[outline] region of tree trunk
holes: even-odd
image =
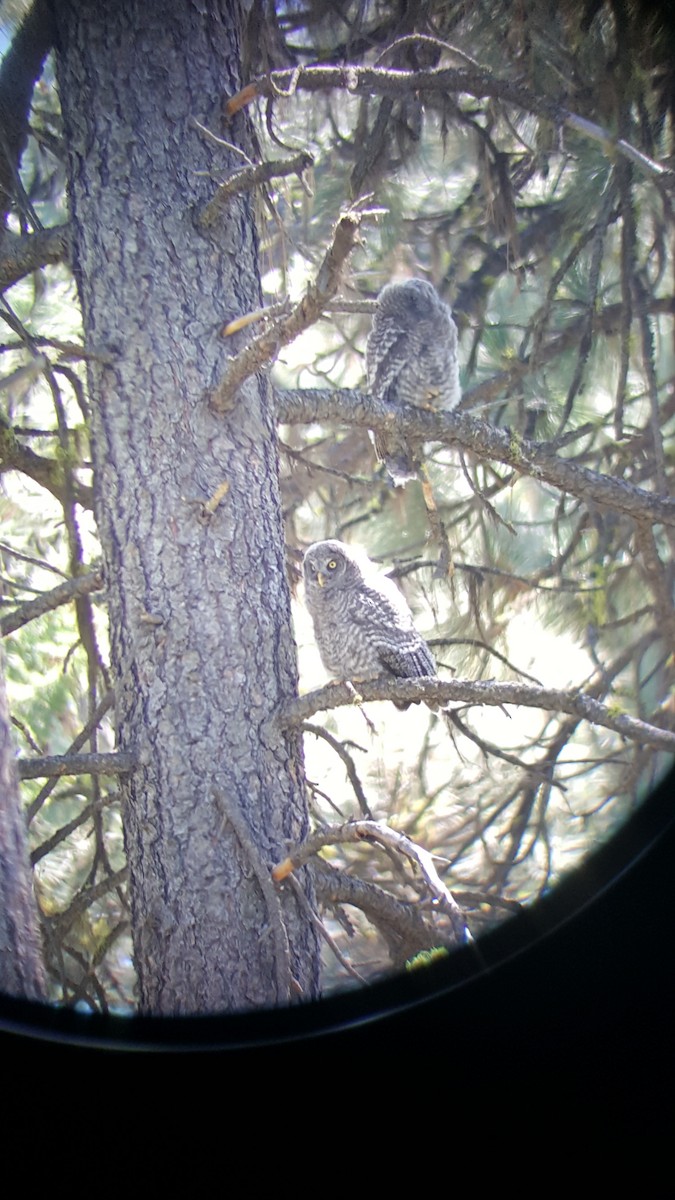
[[[280,701],[296,693],[297,671],[285,566],[274,422],[267,380],[257,377],[244,386],[236,409],[223,419],[210,412],[208,398],[238,340],[219,337],[224,322],[261,304],[253,197],[236,196],[208,234],[200,231],[197,217],[221,178],[245,159],[201,134],[194,118],[254,158],[255,141],[245,113],[223,129],[220,117],[222,97],[240,88],[238,6],[233,0],[133,0],[101,5],[95,0],[62,0],[56,5],[58,78],[67,144],[76,272],[88,346],[115,359],[90,368],[96,511],[103,547],[108,590],[119,746],[138,755],[139,766],[123,783],[135,953],[141,1011],[157,1014],[202,1013],[277,1004],[316,995],[319,963],[315,931],[292,893],[277,894],[269,885],[269,868],[307,828],[302,750],[297,735],[273,732],[267,723]],[[222,489],[210,515],[202,506]]]
[[[24,818],[20,807],[18,778],[4,681],[4,657],[0,651],[0,992],[22,998],[41,1000],[45,998],[45,984],[40,935],[30,867]]]

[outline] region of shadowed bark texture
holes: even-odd
[[[18,778],[5,687],[3,658],[0,653],[0,992],[17,997],[38,1000],[44,999],[45,985],[40,935],[30,867],[24,818],[20,807]]]
[[[233,410],[223,418],[210,411],[207,399],[239,341],[217,336],[223,323],[261,304],[253,204],[249,195],[234,195],[206,232],[197,219],[220,179],[245,158],[200,136],[194,118],[253,158],[256,151],[246,114],[221,127],[220,97],[240,87],[237,5],[215,0],[198,5],[186,0],[135,0],[103,6],[93,0],[67,0],[56,7],[58,75],[67,141],[75,265],[88,341],[115,353],[114,366],[94,362],[90,368],[97,518],[106,559],[119,749],[137,753],[140,766],[123,781],[135,953],[142,1011],[161,1014],[212,1012],[283,1003],[316,995],[318,971],[317,935],[292,894],[268,887],[268,870],[287,844],[306,834],[304,777],[299,736],[267,724],[279,702],[296,694],[297,679],[280,510],[275,430],[266,379],[248,379]]]

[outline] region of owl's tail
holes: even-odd
[[[403,487],[409,482],[417,478],[418,472],[412,459],[402,453],[395,457],[387,457],[384,461],[386,469],[395,487]]]

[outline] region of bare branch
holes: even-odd
[[[329,947],[339,963],[350,976],[363,984],[368,981],[357,971],[343,954],[319,917],[312,908],[294,875],[289,875],[287,881],[291,886],[299,905],[303,909],[321,937]]]
[[[67,755],[73,755],[91,739],[93,733],[114,703],[114,693],[111,688],[101,700],[96,710],[90,717],[86,724],[68,748]],[[48,781],[30,803],[26,813],[26,818],[28,825],[33,820],[51,793],[57,786],[59,776],[51,776]]]
[[[450,918],[457,945],[466,941],[466,923],[462,912],[435,869],[432,855],[403,834],[378,821],[360,820],[321,830],[312,835],[301,845],[293,848],[285,860],[273,868],[272,876],[279,883],[326,845],[353,843],[368,840],[378,842],[384,847],[406,857],[417,865],[435,902]]]
[[[371,429],[391,429],[394,423],[404,436],[449,445],[459,444],[482,458],[494,459],[510,466],[521,474],[530,476],[583,499],[648,522],[675,526],[675,498],[663,497],[633,486],[621,479],[590,470],[569,459],[552,454],[547,443],[532,442],[506,428],[499,428],[462,412],[436,413],[406,405],[392,409],[385,402],[353,389],[299,389],[276,392],[278,420],[291,424],[330,420]]]
[[[406,961],[421,951],[435,948],[439,943],[439,935],[417,904],[395,897],[375,884],[338,870],[319,858],[315,858],[308,866],[313,878],[318,899],[323,906],[342,904],[349,904],[361,910],[371,923],[375,926],[386,941],[393,967],[401,969]]]
[[[231,197],[244,191],[248,191],[261,184],[270,182],[274,178],[283,177],[293,174],[300,175],[313,165],[313,158],[308,152],[301,152],[293,158],[285,161],[272,161],[246,166],[236,171],[219,186],[212,200],[206,205],[199,219],[199,223],[204,230],[210,228],[217,219],[223,207]]]
[[[18,607],[0,618],[0,635],[5,636],[15,631],[34,619],[68,602],[76,597],[83,596],[101,590],[103,586],[103,578],[100,571],[94,571],[69,580]]]
[[[358,695],[363,702],[386,700],[417,702],[423,701],[436,706],[456,702],[472,705],[487,704],[493,706],[512,704],[568,714],[612,730],[626,738],[671,752],[675,752],[675,734],[624,713],[615,712],[585,694],[508,682],[455,680],[442,681],[435,678],[398,680],[382,679],[358,682]],[[349,683],[333,683],[285,703],[279,709],[276,720],[283,727],[299,724],[320,711],[354,704],[354,688]]]
[[[43,777],[89,775],[116,775],[131,772],[137,765],[136,757],[129,752],[116,751],[109,753],[87,754],[68,754],[61,756],[48,756],[32,759],[19,759],[17,763],[19,776],[23,780]]]
[[[0,292],[34,271],[46,265],[68,260],[70,253],[70,227],[67,223],[20,236],[6,231],[2,244],[0,256]]]
[[[301,728],[304,732],[308,732],[326,741],[340,758],[344,765],[361,811],[367,818],[372,818],[372,814],[368,805],[366,797],[353,760],[342,742],[335,738],[325,729],[307,722],[303,722]]]
[[[91,489],[74,480],[70,489],[67,484],[63,465],[55,459],[49,459],[38,455],[29,448],[21,445],[14,432],[4,418],[0,414],[0,474],[10,470],[20,471],[50,492],[65,506],[71,493],[73,499],[87,509],[93,508],[93,498]]]
[[[75,895],[69,906],[65,911],[56,913],[46,919],[46,925],[50,936],[63,937],[73,924],[86,910],[109,892],[120,887],[128,881],[128,868],[124,867],[111,875],[107,876],[96,884],[86,887]]]
[[[225,375],[211,397],[211,406],[215,412],[226,413],[234,406],[237,389],[249,377],[274,359],[281,346],[289,344],[302,332],[318,320],[326,304],[336,293],[340,284],[342,271],[347,258],[355,246],[364,214],[353,209],[341,216],[336,226],[332,243],[327,251],[315,281],[309,284],[304,296],[289,315],[275,322],[268,330],[257,337],[235,357],[230,359]]]
[[[487,761],[490,755],[494,756],[508,763],[521,769],[528,778],[532,778],[549,783],[564,792],[566,790],[563,784],[551,780],[550,769],[542,770],[534,763],[529,763],[502,749],[486,739],[481,737],[463,722],[455,710],[448,710],[445,714],[450,731],[453,726],[465,737],[476,745],[481,751]]]
[[[50,837],[31,852],[30,860],[33,866],[70,836],[74,831],[85,823],[104,808],[109,806],[119,799],[118,793],[112,792],[87,805],[80,814],[59,829]]]
[[[643,173],[672,183],[675,177],[672,170],[650,158],[622,138],[615,138],[605,129],[593,122],[570,112],[566,112],[564,118],[565,124],[587,137],[600,143],[608,154],[612,151],[616,151],[641,169]]]
[[[557,126],[568,125],[582,135],[601,143],[608,154],[618,153],[628,158],[646,174],[672,184],[675,180],[675,173],[669,168],[649,158],[626,142],[594,123],[571,112],[558,103],[535,93],[514,80],[501,79],[481,68],[461,69],[439,67],[412,71],[348,65],[343,67],[325,66],[297,67],[273,71],[259,77],[226,103],[226,112],[230,115],[256,97],[289,98],[299,90],[316,91],[342,90],[359,95],[379,95],[395,98],[411,93],[430,94],[465,93],[480,99],[487,97],[500,99],[525,111],[544,117]]]

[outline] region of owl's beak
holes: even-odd
[[[316,580],[320,588],[324,588],[326,581],[326,577],[321,571],[317,571]]]

